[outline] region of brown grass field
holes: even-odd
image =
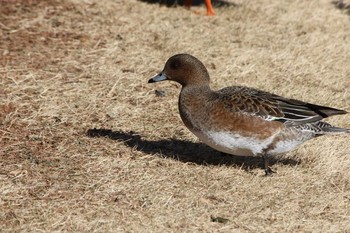
[[[198,57],[207,67],[212,78],[212,88],[217,89],[231,85],[244,85],[261,89],[288,97],[350,111],[350,22],[349,7],[335,4],[330,0],[227,0],[226,4],[214,1],[215,17],[193,14],[194,10],[205,13],[205,5],[195,6],[189,11],[180,6],[169,7],[150,1],[126,0],[0,0],[0,232],[350,232],[350,134],[320,137],[304,144],[296,150],[274,160],[273,168],[278,173],[270,177],[264,177],[259,158],[242,158],[223,155],[200,143],[184,126],[178,114],[177,103],[180,85],[169,82],[147,84],[148,79],[161,70],[167,58],[174,54],[186,52]],[[350,128],[350,114],[330,118],[326,121],[338,126]],[[154,90],[165,91],[165,96],[157,96]]]

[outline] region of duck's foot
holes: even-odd
[[[263,162],[263,166],[264,166],[263,168],[265,172],[265,176],[271,176],[273,173],[277,173],[270,168],[270,163],[268,162],[270,162],[269,158],[267,154],[263,154],[262,156]]]
[[[263,170],[265,170],[265,176],[271,176],[275,173],[277,172],[275,171],[273,171],[269,166],[268,168]]]

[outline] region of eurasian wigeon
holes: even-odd
[[[261,156],[264,161],[264,165],[266,176],[273,172],[269,166],[268,160],[269,156],[288,152],[304,142],[318,136],[329,134],[334,134],[350,132],[350,129],[335,127],[321,120],[333,115],[346,114],[346,111],[308,103],[297,100],[285,98],[268,92],[242,86],[230,86],[217,91],[211,90],[209,73],[203,63],[193,56],[186,54],[178,54],[169,58],[162,72],[149,80],[149,83],[167,80],[176,81],[182,85],[178,105],[181,118],[188,129],[207,145],[219,151],[233,155],[248,156]]]

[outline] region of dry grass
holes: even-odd
[[[213,89],[239,84],[259,88],[289,97],[350,110],[350,18],[347,11],[339,9],[329,0],[297,1],[253,0],[235,0],[233,5],[216,7],[217,16],[210,18],[193,14],[180,7],[167,7],[136,0],[63,0],[2,0],[0,10],[0,183],[0,232],[47,232],[56,231],[81,232],[350,232],[350,135],[318,138],[277,160],[273,167],[279,174],[266,178],[258,167],[258,159],[225,157],[198,142],[183,125],[178,115],[177,106],[178,85],[173,83],[147,84],[148,78],[160,70],[169,56],[181,52],[191,53],[203,61],[211,73]],[[329,119],[336,125],[350,128],[350,114]],[[165,97],[156,97],[154,89],[165,90]],[[205,12],[205,6],[196,6],[196,10]],[[211,221],[220,216],[223,223]]]

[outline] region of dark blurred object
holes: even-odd
[[[338,1],[333,1],[332,4],[338,9],[346,11],[347,14],[350,14],[350,1],[348,0],[347,0],[345,4],[344,1],[345,0],[336,0]]]
[[[166,94],[167,93],[163,90],[155,90],[155,95],[158,97],[164,97]]]

